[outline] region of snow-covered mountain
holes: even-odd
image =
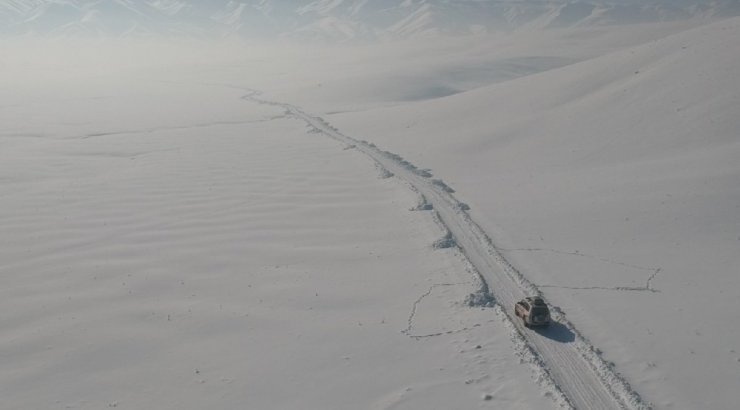
[[[523,27],[542,28],[633,23],[740,15],[740,2],[736,0],[703,1],[699,0],[550,0],[546,1],[524,0],[247,0],[239,1],[219,0],[1,0],[0,5],[0,34],[9,35],[37,34],[42,35],[89,35],[98,36],[163,35],[272,37],[281,36],[341,40],[362,38],[412,37],[443,33],[454,34],[485,31],[508,30]]]

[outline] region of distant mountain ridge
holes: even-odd
[[[546,28],[637,23],[695,18],[713,18],[740,15],[740,0],[619,0],[305,0],[0,0],[0,36],[34,35],[49,36],[150,36],[154,35],[208,37],[240,36],[245,37],[294,37],[342,41],[356,39],[393,38],[508,30],[524,27]]]

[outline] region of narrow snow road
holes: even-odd
[[[258,91],[252,91],[242,98],[247,101],[281,107],[290,115],[305,122],[313,132],[320,133],[353,147],[367,155],[394,175],[408,183],[421,194],[437,213],[440,219],[471,263],[483,277],[496,300],[528,345],[552,383],[562,392],[571,406],[576,409],[594,410],[623,409],[646,409],[650,408],[619,374],[600,357],[599,351],[570,324],[559,309],[553,309],[554,323],[547,329],[536,330],[526,329],[514,315],[513,308],[515,302],[525,296],[540,293],[538,288],[530,282],[505,259],[491,240],[466,212],[467,206],[457,201],[449,188],[440,181],[431,178],[431,174],[412,165],[397,155],[380,150],[373,144],[346,136],[321,118],[313,116],[290,104],[271,101],[261,98]]]

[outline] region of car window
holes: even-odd
[[[544,307],[534,307],[531,312],[534,316],[537,316],[544,315],[548,314],[548,309]]]

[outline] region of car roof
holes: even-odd
[[[545,305],[543,298],[535,296],[530,296],[532,297],[526,297],[525,300],[530,303],[534,305]]]

